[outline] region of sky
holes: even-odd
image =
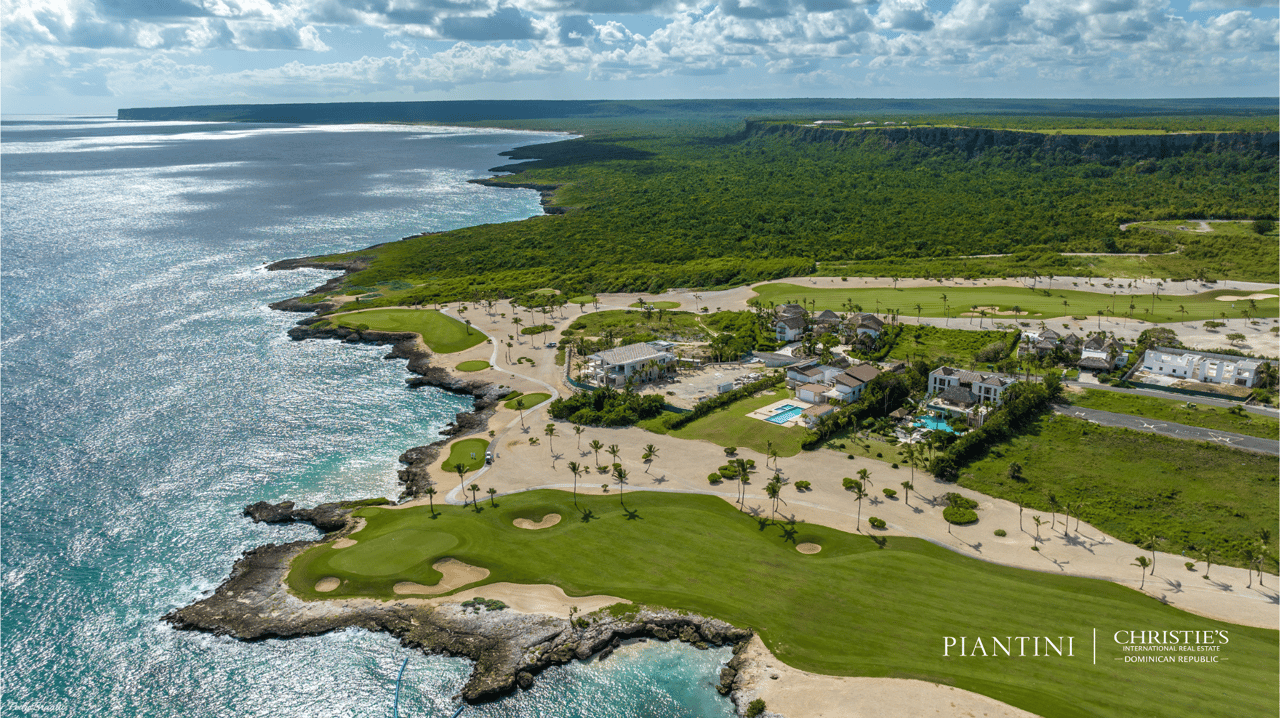
[[[922,98],[927,97],[1137,98],[1275,96],[1280,93],[1277,0],[711,0],[278,0],[0,0],[0,111],[6,114],[113,114],[117,108],[230,103],[503,99],[616,99],[826,97]]]

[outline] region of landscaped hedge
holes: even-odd
[[[568,420],[575,424],[599,426],[624,426],[633,425],[638,421],[655,417],[662,413],[665,402],[661,395],[641,395],[629,392],[620,392],[610,387],[603,387],[595,390],[553,400],[549,406],[549,414],[553,419]]]
[[[785,379],[785,375],[778,373],[760,379],[741,387],[708,399],[699,403],[689,412],[669,421],[668,428],[672,430],[677,430],[702,417],[718,409],[782,383]]]

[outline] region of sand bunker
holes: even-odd
[[[1001,311],[998,307],[992,306],[978,306],[977,311],[963,312],[959,316],[970,317],[976,317],[981,315],[984,310],[989,315],[999,315],[1003,316],[1018,315],[1028,315],[1027,311],[1015,312],[1011,310],[1007,311]]]
[[[356,540],[344,537],[335,541],[332,545],[332,549],[340,549],[349,547],[357,544]],[[366,524],[366,520],[363,518],[355,518],[356,528],[350,533],[355,533],[363,529]]]
[[[1216,296],[1215,300],[1222,302],[1244,301],[1253,300],[1274,299],[1278,295],[1263,293],[1256,293],[1245,296],[1231,295]]]
[[[555,512],[544,516],[540,522],[534,522],[528,519],[518,518],[513,521],[514,526],[521,529],[534,530],[548,528],[555,525],[560,522],[561,516]]]
[[[528,585],[500,582],[464,590],[446,598],[430,599],[435,604],[459,602],[478,597],[501,600],[508,605],[508,610],[520,613],[553,615],[567,620],[571,606],[577,606],[582,613],[588,613],[616,603],[625,603],[625,599],[604,595],[595,595],[580,597],[570,597],[558,586],[543,584]]]
[[[821,551],[821,546],[817,544],[805,542],[807,543],[801,543],[796,546],[796,550],[804,554],[815,554]]]
[[[457,560],[446,558],[436,562],[432,567],[443,575],[437,585],[427,586],[412,582],[399,582],[393,586],[393,591],[397,594],[435,595],[448,592],[461,587],[487,578],[491,572],[487,569],[469,565]]]
[[[340,578],[332,577],[324,577],[317,582],[314,589],[319,592],[330,592],[338,588],[341,584]]]

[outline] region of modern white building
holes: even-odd
[[[968,414],[973,407],[986,404],[998,406],[1002,403],[1004,390],[1018,381],[1014,376],[990,373],[982,373],[944,366],[937,369],[930,373],[929,382],[929,400],[928,408],[940,410],[955,414]]]
[[[674,363],[676,359],[674,355],[648,343],[641,342],[599,352],[588,356],[585,375],[591,383],[603,386],[623,387],[629,378],[634,384],[650,381],[667,372],[668,366]]]
[[[1218,383],[1252,388],[1256,383],[1263,360],[1213,353],[1160,347],[1146,350],[1142,362],[1142,369],[1155,374],[1206,383]]]

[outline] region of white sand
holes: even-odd
[[[451,596],[431,599],[431,603],[435,605],[465,601],[477,597],[500,600],[508,605],[508,609],[519,613],[552,615],[564,619],[569,618],[570,608],[576,606],[582,615],[616,603],[624,603],[625,599],[604,595],[595,595],[580,597],[570,597],[558,586],[543,584],[529,585],[500,582],[465,590]]]
[[[820,552],[822,547],[818,544],[805,542],[807,543],[801,543],[796,546],[796,550],[803,554],[816,554]]]
[[[513,525],[518,528],[530,530],[535,530],[548,528],[557,524],[561,521],[561,516],[555,512],[544,516],[540,522],[534,522],[528,519],[518,518],[513,521]]]
[[[341,549],[356,545],[358,541],[345,537],[334,541],[332,545],[332,549]],[[367,523],[365,519],[356,517],[355,520],[355,529],[350,533],[353,534],[363,530]]]
[[[337,589],[341,584],[340,578],[332,577],[325,577],[316,582],[315,590],[319,592],[330,592]]]
[[[948,718],[1036,718],[1033,714],[984,696],[954,687],[907,679],[826,676],[798,670],[785,665],[771,654],[759,637],[754,636],[744,651],[750,662],[742,670],[746,692],[763,699],[769,711],[793,718],[921,718],[929,716],[944,716]]]
[[[1218,296],[1214,298],[1216,301],[1225,302],[1271,299],[1275,299],[1277,295],[1264,293],[1256,293],[1245,296],[1229,295]]]
[[[442,574],[442,578],[436,585],[428,586],[411,582],[401,582],[394,585],[393,590],[396,594],[405,595],[434,595],[448,592],[461,587],[487,578],[490,573],[488,569],[469,565],[454,559],[446,558],[436,562],[432,567]]]

